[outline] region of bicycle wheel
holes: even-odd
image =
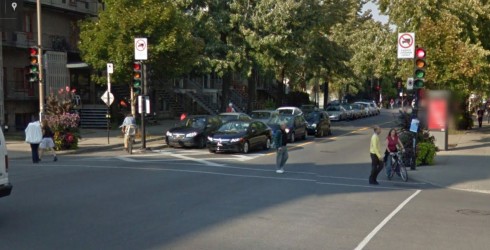
[[[131,154],[132,154],[133,139],[130,135],[128,142],[128,153]]]
[[[398,164],[400,172],[400,177],[401,175],[402,180],[406,182],[408,179],[408,175],[405,165],[404,166],[403,161],[399,160]]]
[[[391,180],[394,175],[396,167],[396,163],[394,162],[393,162],[390,167],[391,167],[391,170],[389,175],[388,176],[388,180]]]

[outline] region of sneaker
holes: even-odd
[[[54,157],[53,161],[56,162],[58,160],[56,155],[55,157],[54,155]]]
[[[283,169],[280,169],[276,170],[276,174],[277,173],[281,174],[285,172],[284,171]]]

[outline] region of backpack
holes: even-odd
[[[126,126],[126,134],[132,136],[136,134],[136,127],[133,125],[128,125],[130,126]]]

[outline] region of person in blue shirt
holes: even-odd
[[[130,126],[136,126],[136,121],[134,117],[133,117],[131,113],[129,113],[125,118],[120,128],[122,128],[122,132],[124,135],[124,148],[127,149],[129,137],[129,134],[125,132],[128,130]]]

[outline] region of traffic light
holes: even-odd
[[[424,87],[426,72],[426,61],[425,59],[426,55],[426,51],[422,48],[416,48],[415,53],[415,59],[414,80],[414,88],[417,89],[422,88]]]
[[[29,49],[29,61],[30,63],[28,67],[27,78],[29,83],[38,83],[39,81],[39,52],[38,48],[32,47],[30,48]]]
[[[142,63],[140,62],[134,62],[133,67],[133,90],[134,94],[139,95],[143,94],[142,93]]]

